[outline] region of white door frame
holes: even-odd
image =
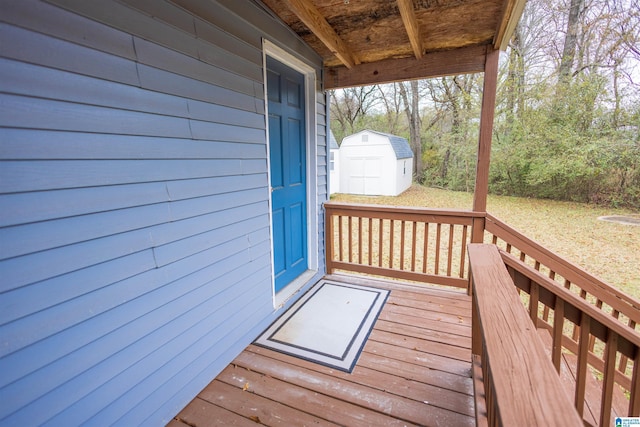
[[[268,124],[268,106],[266,64],[266,57],[268,56],[303,74],[305,81],[305,113],[307,176],[307,253],[308,270],[279,292],[275,293],[275,280],[273,256],[274,252],[273,243],[273,229],[270,225],[271,251],[271,275],[273,304],[275,308],[281,307],[287,300],[297,292],[317,273],[319,268],[318,249],[319,240],[318,219],[317,155],[317,147],[316,70],[298,58],[268,40],[263,39],[263,71],[265,110],[265,117],[267,141],[267,166],[269,187],[271,182],[270,171],[270,156],[268,138],[269,133]],[[271,225],[271,211],[272,201],[269,195],[269,216]]]

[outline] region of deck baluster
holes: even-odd
[[[582,313],[580,324],[580,330],[578,355],[578,360],[576,368],[576,374],[575,397],[574,403],[578,413],[582,416],[584,413],[585,393],[586,389],[588,352],[589,348],[590,326],[591,319],[586,313]]]
[[[338,235],[339,255],[339,259],[340,261],[344,261],[343,250],[343,241],[344,237],[343,230],[343,215],[342,217],[341,215],[337,217],[338,221]]]
[[[417,223],[416,221],[412,221],[412,240],[411,255],[412,253],[411,262],[411,271],[415,272],[416,270],[416,260],[417,256],[416,252],[417,238],[416,230],[417,232]]]
[[[436,243],[435,248],[436,252],[435,255],[434,274],[438,275],[440,273],[439,268],[440,253],[441,231],[441,223],[438,223],[436,227]]]
[[[467,227],[468,226],[464,225],[462,231],[461,258],[460,256],[461,263],[460,261],[459,277],[462,278],[464,277],[465,265],[466,257],[467,235]]]
[[[362,254],[363,250],[362,235],[362,229],[363,231],[362,224],[362,217],[357,217],[358,227],[358,263],[362,265]]]
[[[630,400],[628,414],[629,417],[635,417],[640,416],[640,349],[636,348],[635,351],[635,355],[633,365],[632,381],[630,389]]]
[[[404,270],[405,252],[405,221],[401,219],[401,229],[400,234],[401,232],[400,251],[400,264],[399,266],[400,270]]]
[[[564,302],[562,299],[555,297],[554,318],[553,334],[552,338],[553,340],[552,353],[552,361],[558,373],[561,373],[562,350],[563,345],[562,344],[565,317],[564,314]]]
[[[605,363],[603,371],[603,384],[602,389],[600,426],[605,426],[611,424],[611,413],[613,394],[613,390],[615,378],[615,371],[618,341],[618,334],[610,330],[609,330],[605,348],[604,361]]]
[[[383,250],[383,233],[384,225],[383,220],[381,217],[379,220],[379,229],[378,250],[378,266],[382,268]]]
[[[429,231],[429,223],[425,221],[424,226],[424,234],[423,255],[423,273],[427,274],[428,253]]]
[[[372,223],[373,225],[373,220],[370,216],[370,218],[368,218],[368,264],[369,266],[373,265],[372,262],[373,247],[372,242],[373,228]]]
[[[447,276],[451,276],[452,265],[453,251],[454,226],[453,224],[450,224],[449,231],[449,235],[447,263]]]
[[[394,220],[392,219],[390,220],[389,239],[389,263],[388,267],[393,270],[393,263],[395,251],[394,250],[394,243],[395,227]]]

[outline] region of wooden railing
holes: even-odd
[[[466,249],[471,237],[471,228],[475,220],[484,215],[466,211],[461,211],[370,205],[363,205],[336,203],[325,203],[326,217],[326,260],[328,273],[340,270],[450,286],[462,288],[467,288],[469,283],[466,261]]]
[[[564,391],[560,379],[545,353],[544,347],[521,304],[513,283],[505,268],[497,248],[493,245],[471,244],[468,248],[473,285],[472,348],[474,356],[480,359],[482,386],[476,388],[476,400],[481,393],[478,388],[484,389],[482,404],[476,407],[477,425],[502,426],[579,426],[581,421],[568,396]]]
[[[577,294],[583,299],[600,310],[609,314],[619,322],[635,330],[640,330],[640,301],[604,282],[575,265],[530,239],[491,215],[487,213],[485,228],[485,242],[490,242],[526,263],[556,283]]]
[[[510,274],[520,298],[548,351],[548,358],[559,373],[563,384],[570,384],[575,406],[587,425],[607,425],[613,416],[640,416],[640,317],[640,302],[598,279],[528,238],[489,214],[467,211],[346,204],[326,202],[326,261],[328,274],[339,270],[471,289],[466,258],[467,243],[484,241],[500,248],[500,255]]]
[[[500,247],[506,252],[515,256],[520,261],[546,277],[549,282],[568,290],[599,311],[609,316],[626,328],[637,332],[640,327],[640,302],[634,298],[595,277],[574,264],[566,260],[520,233],[487,213],[486,222],[486,240]],[[616,370],[620,373],[619,377],[627,390],[630,386],[628,381],[623,380],[620,375],[628,375],[632,367],[631,360],[626,355],[622,355],[618,358]],[[604,344],[597,345],[596,337],[591,337],[589,343],[589,350],[593,357],[604,360]],[[547,305],[543,305],[540,315],[541,325],[549,324],[552,320],[550,314],[551,308]],[[566,327],[571,328],[570,335],[572,341],[577,342],[579,338],[579,323],[575,323]],[[602,363],[598,363],[597,368],[601,368]]]
[[[592,425],[611,425],[615,416],[640,416],[640,334],[586,299],[566,288],[507,252],[500,251],[501,257],[516,286],[525,297],[521,298],[534,325],[541,330],[539,335],[547,341],[551,360],[561,377],[575,378],[575,381],[564,381],[565,386],[574,398],[574,404],[586,423]]]

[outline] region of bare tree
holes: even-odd
[[[387,84],[385,85],[379,85],[380,96],[380,100],[383,105],[387,128],[386,130],[388,133],[395,134],[399,133],[400,122],[402,106],[402,100],[398,88],[398,84]]]
[[[364,117],[375,105],[379,100],[377,95],[379,91],[378,86],[363,86],[336,90],[332,92],[330,108],[332,117],[337,121],[341,129],[335,132],[340,139],[345,136],[354,132],[358,120]]]
[[[422,123],[420,115],[419,103],[420,97],[418,81],[413,80],[406,83],[405,82],[397,83],[398,89],[403,101],[404,109],[405,114],[409,123],[410,145],[414,153],[415,160],[413,173],[417,180],[421,183],[423,170],[422,159],[422,150],[421,131]]]

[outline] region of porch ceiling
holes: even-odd
[[[500,49],[504,50],[519,19],[526,0],[262,0],[272,11],[315,50],[323,58],[325,66],[325,89],[455,74],[483,71],[487,50]]]

